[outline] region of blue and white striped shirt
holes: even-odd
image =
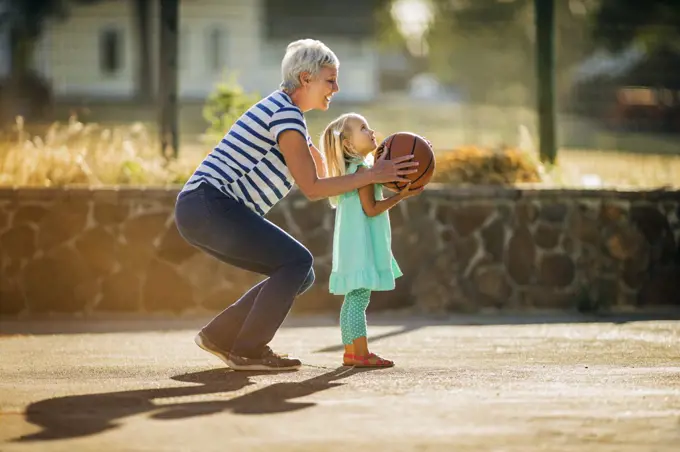
[[[222,140],[200,164],[183,188],[182,192],[191,191],[204,182],[211,184],[225,194],[241,202],[259,215],[263,216],[292,189],[294,181],[278,145],[279,134],[287,130],[296,130],[306,138],[308,145],[312,143],[308,133],[304,116],[302,112],[283,91],[277,90],[254,105],[236,121]]]

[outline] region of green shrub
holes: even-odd
[[[208,122],[209,126],[206,132],[206,139],[213,141],[221,139],[237,119],[249,108],[260,99],[258,93],[246,93],[243,88],[239,85],[233,73],[222,82],[218,84],[207,99],[203,109],[203,117]]]

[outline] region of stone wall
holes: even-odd
[[[491,308],[518,310],[541,308],[605,310],[680,304],[680,191],[632,192],[540,190],[477,187],[473,189],[431,188],[420,196],[403,202],[391,211],[394,252],[405,273],[395,291],[374,293],[371,310],[411,307],[430,312],[469,311]],[[224,308],[261,277],[230,267],[188,246],[177,233],[172,216],[177,189],[21,189],[0,189],[0,315],[54,312],[197,312]],[[342,299],[327,292],[334,213],[325,201],[310,203],[295,191],[267,216],[303,242],[315,254],[316,285],[296,301],[295,311],[338,310]]]

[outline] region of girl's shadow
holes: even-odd
[[[314,403],[301,403],[290,400],[325,390],[343,384],[334,382],[362,371],[354,368],[341,367],[324,374],[299,382],[276,383],[235,398],[221,401],[185,402],[156,405],[154,399],[198,396],[233,392],[254,384],[249,377],[268,374],[272,372],[235,372],[225,369],[216,369],[173,376],[172,380],[196,384],[185,386],[60,397],[36,402],[28,406],[26,413],[26,421],[43,428],[40,432],[16,438],[14,442],[24,442],[82,437],[96,434],[119,427],[122,418],[149,412],[153,419],[180,419],[229,411],[236,414],[272,414],[298,410],[314,406]]]

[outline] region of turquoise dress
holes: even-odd
[[[332,269],[329,284],[330,292],[337,295],[344,295],[356,289],[368,289],[374,291],[383,291],[395,289],[395,279],[403,275],[392,253],[391,246],[391,230],[389,216],[387,211],[374,217],[368,217],[363,210],[358,191],[356,190],[339,196],[336,212],[333,242]],[[367,166],[366,162],[350,163],[346,173],[352,174],[361,166]],[[382,188],[376,184],[375,189],[376,199],[382,199]]]

